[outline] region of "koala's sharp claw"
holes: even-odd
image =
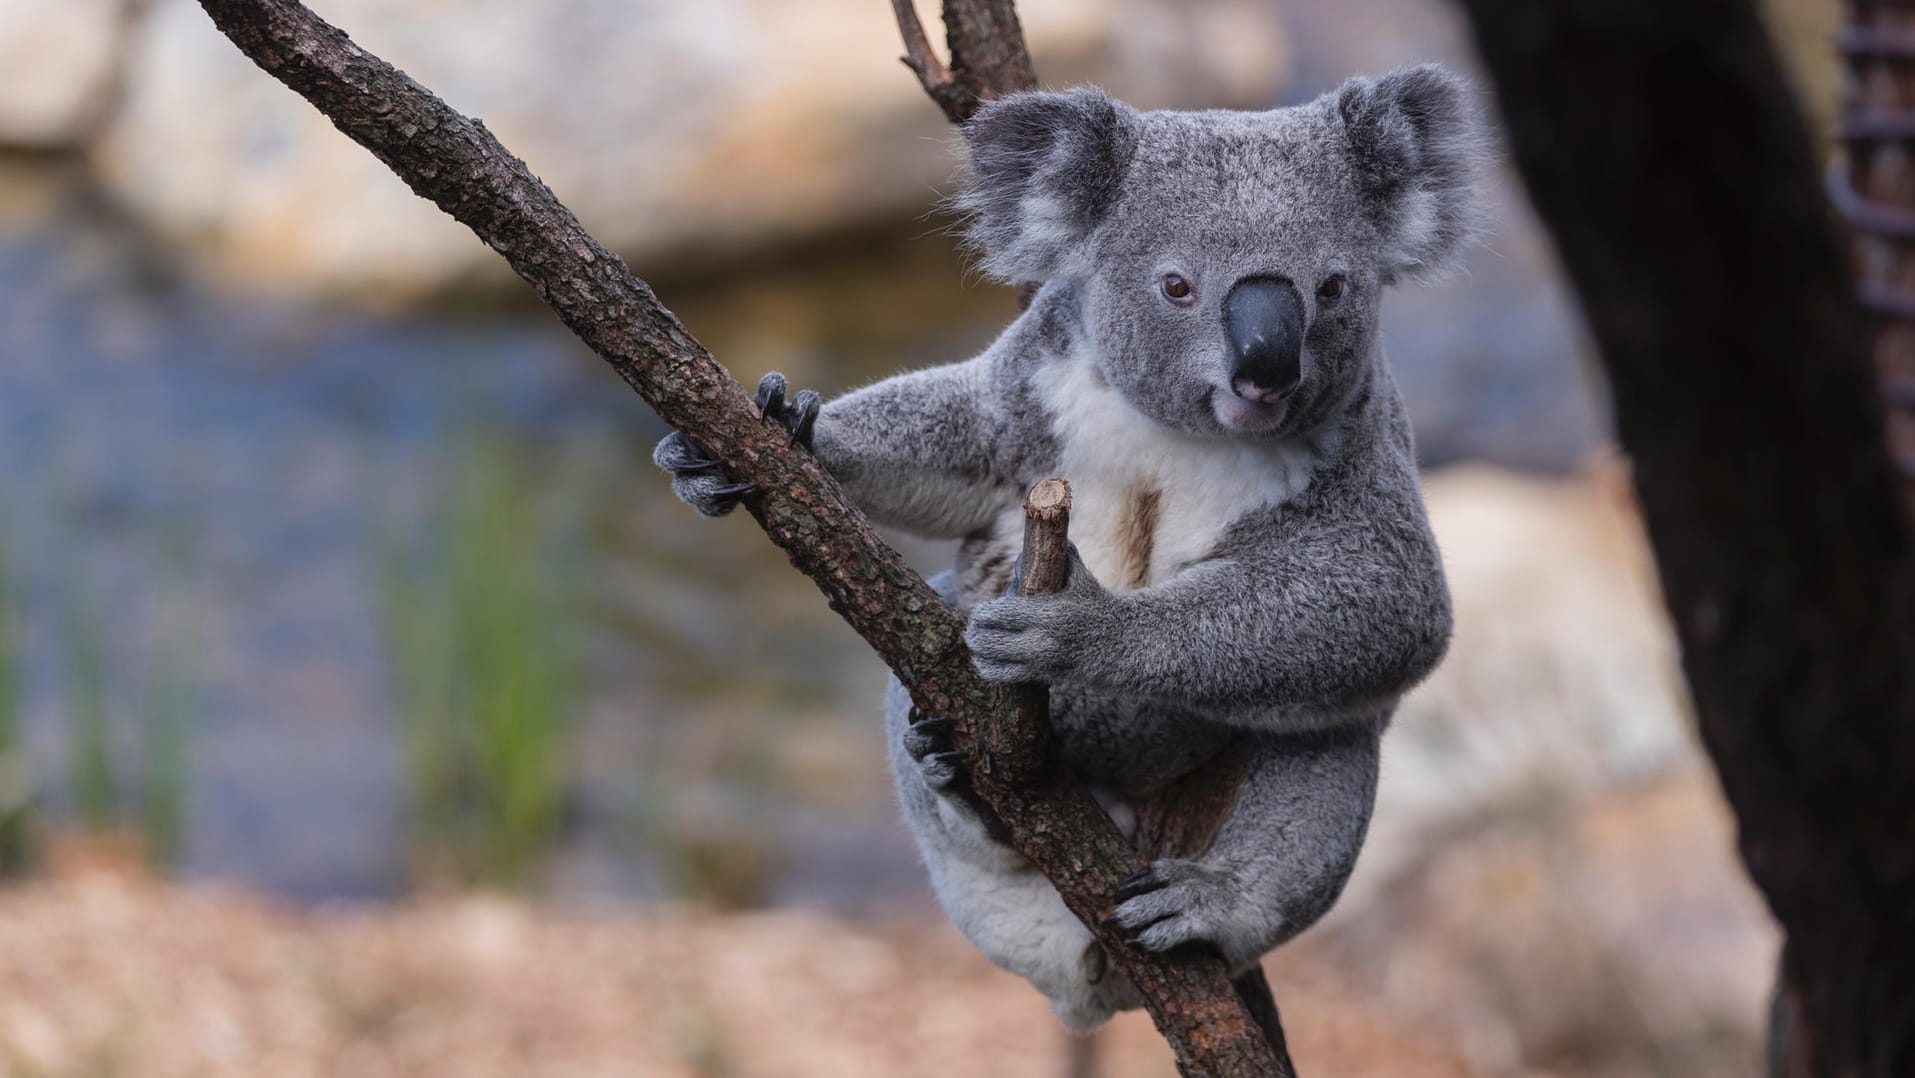
[[[1119,883],[1115,897],[1120,902],[1160,888],[1164,884],[1155,878],[1151,868],[1147,867],[1133,873]]]
[[[949,749],[948,733],[951,727],[949,720],[934,718],[914,721],[907,725],[901,734],[903,747],[912,758],[923,762],[936,753]]]
[[[1145,951],[1160,952],[1191,942],[1216,943],[1243,914],[1236,902],[1242,893],[1242,885],[1228,874],[1193,861],[1162,859],[1153,863],[1147,873],[1139,873],[1126,880],[1110,916],[1111,926],[1123,933],[1126,940]]]
[[[1144,938],[1150,927],[1154,926],[1157,922],[1152,923],[1123,936],[1125,942],[1133,946],[1139,946],[1144,944]],[[1166,917],[1159,920],[1169,919]]]
[[[785,396],[788,386],[785,377],[780,372],[769,372],[760,381],[756,394],[756,402],[760,409],[760,419],[767,418],[784,410]]]
[[[673,431],[660,441],[654,451],[653,460],[658,467],[675,475],[708,470],[716,463],[702,453],[693,442],[681,432]]]
[[[915,755],[926,746],[906,744],[907,751],[914,754],[925,782],[934,790],[944,795],[958,798],[969,804],[971,800],[967,776],[964,770],[962,754],[951,751],[938,751],[938,747],[933,745],[921,755]]]
[[[784,425],[789,433],[788,445],[803,445],[808,450],[811,446],[812,431],[822,407],[822,397],[813,390],[801,390],[792,399],[787,399],[789,388],[787,380],[779,372],[770,372],[761,379],[756,395],[761,419],[774,420]]]
[[[1106,920],[1110,925],[1123,933],[1128,941],[1134,943],[1150,928],[1178,915],[1176,910],[1165,910],[1151,915],[1140,917],[1133,913],[1129,915],[1114,913]]]
[[[720,462],[711,458],[682,432],[674,431],[661,441],[654,450],[653,459],[658,466],[671,474],[673,493],[706,517],[720,517],[726,515],[745,497],[757,489],[751,484],[733,482]]]
[[[814,391],[807,389],[799,392],[791,408],[796,417],[792,422],[789,444],[801,444],[808,449],[811,445],[812,433],[822,407],[822,397]]]

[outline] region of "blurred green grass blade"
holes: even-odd
[[[18,615],[13,587],[11,551],[4,533],[0,533],[0,875],[17,875],[30,864],[33,787],[22,738]]]
[[[574,708],[567,622],[570,615],[552,568],[556,551],[546,519],[548,506],[518,450],[500,438],[468,430],[446,466],[447,503],[433,507],[421,530],[442,540],[421,551],[407,549],[388,529],[380,545],[386,631],[408,756],[416,858],[431,874],[449,874],[458,882],[517,888],[526,886],[558,835],[566,790]]]
[[[65,621],[64,662],[69,765],[71,792],[79,818],[87,829],[100,833],[114,828],[118,823],[119,799],[106,706],[106,664],[104,628],[83,577],[74,577],[69,588]]]

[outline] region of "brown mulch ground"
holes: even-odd
[[[514,1075],[1013,1076],[1066,1074],[1066,1039],[1040,999],[1019,981],[988,966],[945,924],[871,926],[795,912],[725,915],[688,911],[563,912],[497,899],[470,896],[347,910],[296,910],[247,893],[158,883],[98,869],[67,872],[0,892],[0,1072],[25,1075],[353,1075]],[[1395,1026],[1370,1012],[1323,967],[1297,959],[1272,968],[1298,1059],[1319,1075],[1442,1078],[1466,1073],[1435,1036]],[[1168,1054],[1144,1017],[1132,1014],[1108,1026],[1095,1045],[1107,1078],[1172,1075]]]

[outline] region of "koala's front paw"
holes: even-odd
[[[727,514],[755,489],[752,485],[733,482],[719,463],[709,458],[683,433],[675,431],[663,438],[654,451],[653,458],[655,465],[671,474],[673,493],[705,516],[718,517]]]
[[[1111,597],[1082,562],[1073,545],[1063,591],[1037,595],[1011,594],[979,604],[972,613],[965,636],[979,674],[989,680],[1007,682],[1053,682],[1074,669],[1083,650],[1096,636]]]
[[[653,453],[654,464],[672,475],[673,492],[703,515],[711,517],[725,516],[756,489],[750,484],[734,483],[718,462],[709,458],[684,433],[675,431],[660,442]],[[755,397],[762,417],[778,423],[790,433],[789,443],[810,449],[812,432],[823,404],[819,394],[805,389],[788,402],[786,378],[778,372],[770,372],[762,378]]]
[[[1074,633],[1070,631],[1068,613],[1055,596],[1007,596],[980,604],[973,612],[964,636],[979,674],[988,680],[1004,682],[1051,682],[1067,669]]]
[[[1242,896],[1242,885],[1233,875],[1186,859],[1160,859],[1123,882],[1117,893],[1117,905],[1105,922],[1123,931],[1131,942],[1147,951],[1161,952],[1186,943],[1201,942],[1215,945],[1234,961],[1239,948],[1237,916]]]

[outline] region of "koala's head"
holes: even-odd
[[[1350,82],[1309,104],[1267,112],[1143,112],[1089,89],[1015,94],[985,106],[964,128],[974,175],[958,199],[985,270],[1010,282],[1069,281],[1076,286],[1102,375],[1138,409],[1167,426],[1197,434],[1255,438],[1282,436],[1314,427],[1368,375],[1382,287],[1406,275],[1435,276],[1448,268],[1473,231],[1482,146],[1479,123],[1462,83],[1439,68],[1426,66]]]

